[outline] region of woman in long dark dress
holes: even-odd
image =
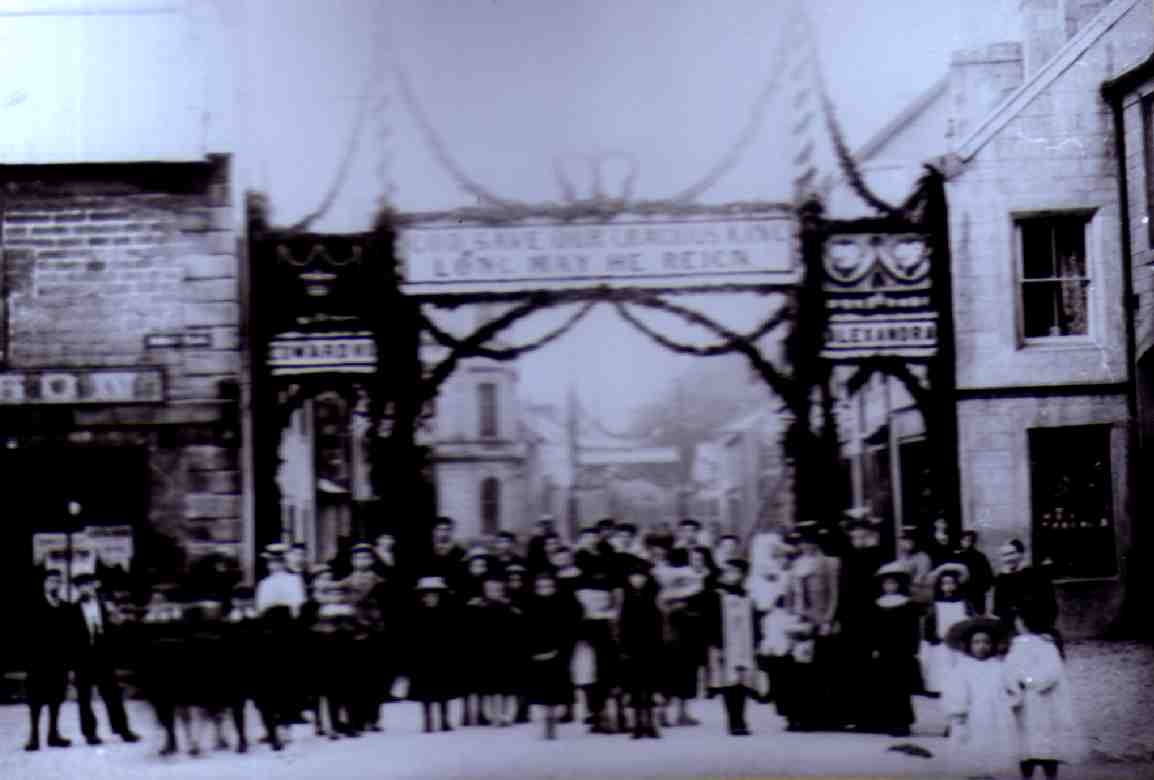
[[[510,603],[505,594],[505,581],[499,573],[492,573],[486,579],[483,586],[483,597],[471,605],[470,610],[475,646],[473,689],[480,701],[479,713],[483,716],[488,712],[490,722],[498,726],[511,726],[515,713],[515,698],[518,688],[517,675],[524,665],[521,656],[523,623],[521,611]]]
[[[459,638],[459,629],[456,624],[456,611],[445,600],[447,586],[442,577],[426,577],[419,580],[415,589],[420,603],[413,611],[407,633],[409,682],[409,698],[423,704],[424,730],[427,734],[434,730],[433,712],[435,703],[440,714],[440,731],[452,731],[448,716],[448,702],[460,695],[458,682],[454,673],[456,657],[454,652]]]
[[[529,657],[529,699],[531,703],[542,705],[545,711],[544,739],[556,739],[556,724],[560,709],[572,701],[573,686],[569,661],[574,643],[580,607],[576,600],[559,593],[555,576],[542,571],[534,580],[535,597],[528,602],[525,615],[526,635],[526,651]]]
[[[627,573],[620,615],[619,630],[621,653],[620,678],[633,714],[633,739],[659,738],[655,720],[656,697],[662,682],[663,630],[664,618],[656,603],[658,588],[646,565],[638,564]]]
[[[922,609],[909,597],[910,575],[898,564],[888,564],[877,571],[882,594],[876,600],[871,619],[872,646],[870,680],[873,720],[868,726],[871,730],[896,736],[908,736],[915,719],[911,696],[923,688],[917,655],[920,641],[920,621]]]
[[[669,565],[655,572],[661,585],[659,603],[666,615],[666,649],[667,653],[665,691],[668,702],[676,702],[676,724],[682,726],[698,725],[699,721],[689,712],[689,701],[697,697],[700,670],[706,663],[706,624],[702,609],[701,595],[705,593],[708,570],[703,566],[699,571],[690,565],[690,551],[681,548],[670,551]],[[670,725],[663,712],[661,725]]]

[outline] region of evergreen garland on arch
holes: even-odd
[[[423,312],[420,313],[421,324],[437,342],[449,349],[462,352],[461,357],[481,357],[503,362],[514,360],[522,355],[541,348],[563,336],[581,321],[599,302],[594,300],[588,302],[559,326],[533,341],[522,345],[506,348],[493,348],[480,346],[466,347],[465,340],[456,338],[441,328]]]

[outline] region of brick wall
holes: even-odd
[[[151,474],[149,520],[156,533],[193,558],[220,545],[235,548],[242,542],[238,398],[241,365],[237,243],[225,158],[214,158],[205,163],[11,167],[0,169],[3,202],[0,220],[8,343],[7,371],[47,368],[152,367],[164,370],[164,403],[66,407],[49,411],[66,417],[55,442],[38,439],[40,444],[119,442],[148,449]],[[36,426],[19,424],[49,413],[41,406],[6,410],[9,424],[28,431]]]

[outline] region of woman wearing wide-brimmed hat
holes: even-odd
[[[929,579],[933,587],[933,600],[923,622],[923,644],[921,650],[922,668],[927,690],[935,693],[941,691],[944,677],[957,661],[958,653],[945,643],[945,636],[954,625],[975,616],[972,605],[966,596],[965,587],[969,577],[968,569],[963,564],[950,562],[940,565],[930,573]]]
[[[998,619],[978,617],[958,622],[946,634],[945,641],[951,647],[964,654],[950,672],[943,689],[943,710],[949,720],[949,743],[948,758],[953,765],[971,775],[994,775],[1017,767],[1017,750],[1013,709],[1020,701],[1020,693],[1010,685],[1005,666],[1000,654],[1006,640],[1006,629]]]
[[[923,689],[917,658],[921,609],[909,596],[910,575],[902,566],[892,563],[879,568],[875,576],[877,597],[870,614],[871,634],[871,663],[868,667],[870,702],[868,722],[858,724],[859,729],[887,733],[894,736],[908,736],[915,717],[911,697]]]
[[[454,650],[461,638],[458,634],[458,613],[446,599],[449,587],[441,576],[419,578],[415,589],[418,601],[409,626],[408,649],[409,699],[421,702],[423,706],[423,726],[426,733],[434,731],[434,703],[438,707],[440,715],[440,731],[452,731],[448,716],[448,702],[459,696],[457,660]]]

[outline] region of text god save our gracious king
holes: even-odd
[[[630,283],[692,285],[714,277],[721,283],[750,283],[777,282],[793,271],[793,227],[788,217],[775,218],[633,224],[563,225],[444,228],[422,227],[403,229],[398,243],[404,263],[405,283],[410,292],[485,289],[526,289],[626,281]]]

